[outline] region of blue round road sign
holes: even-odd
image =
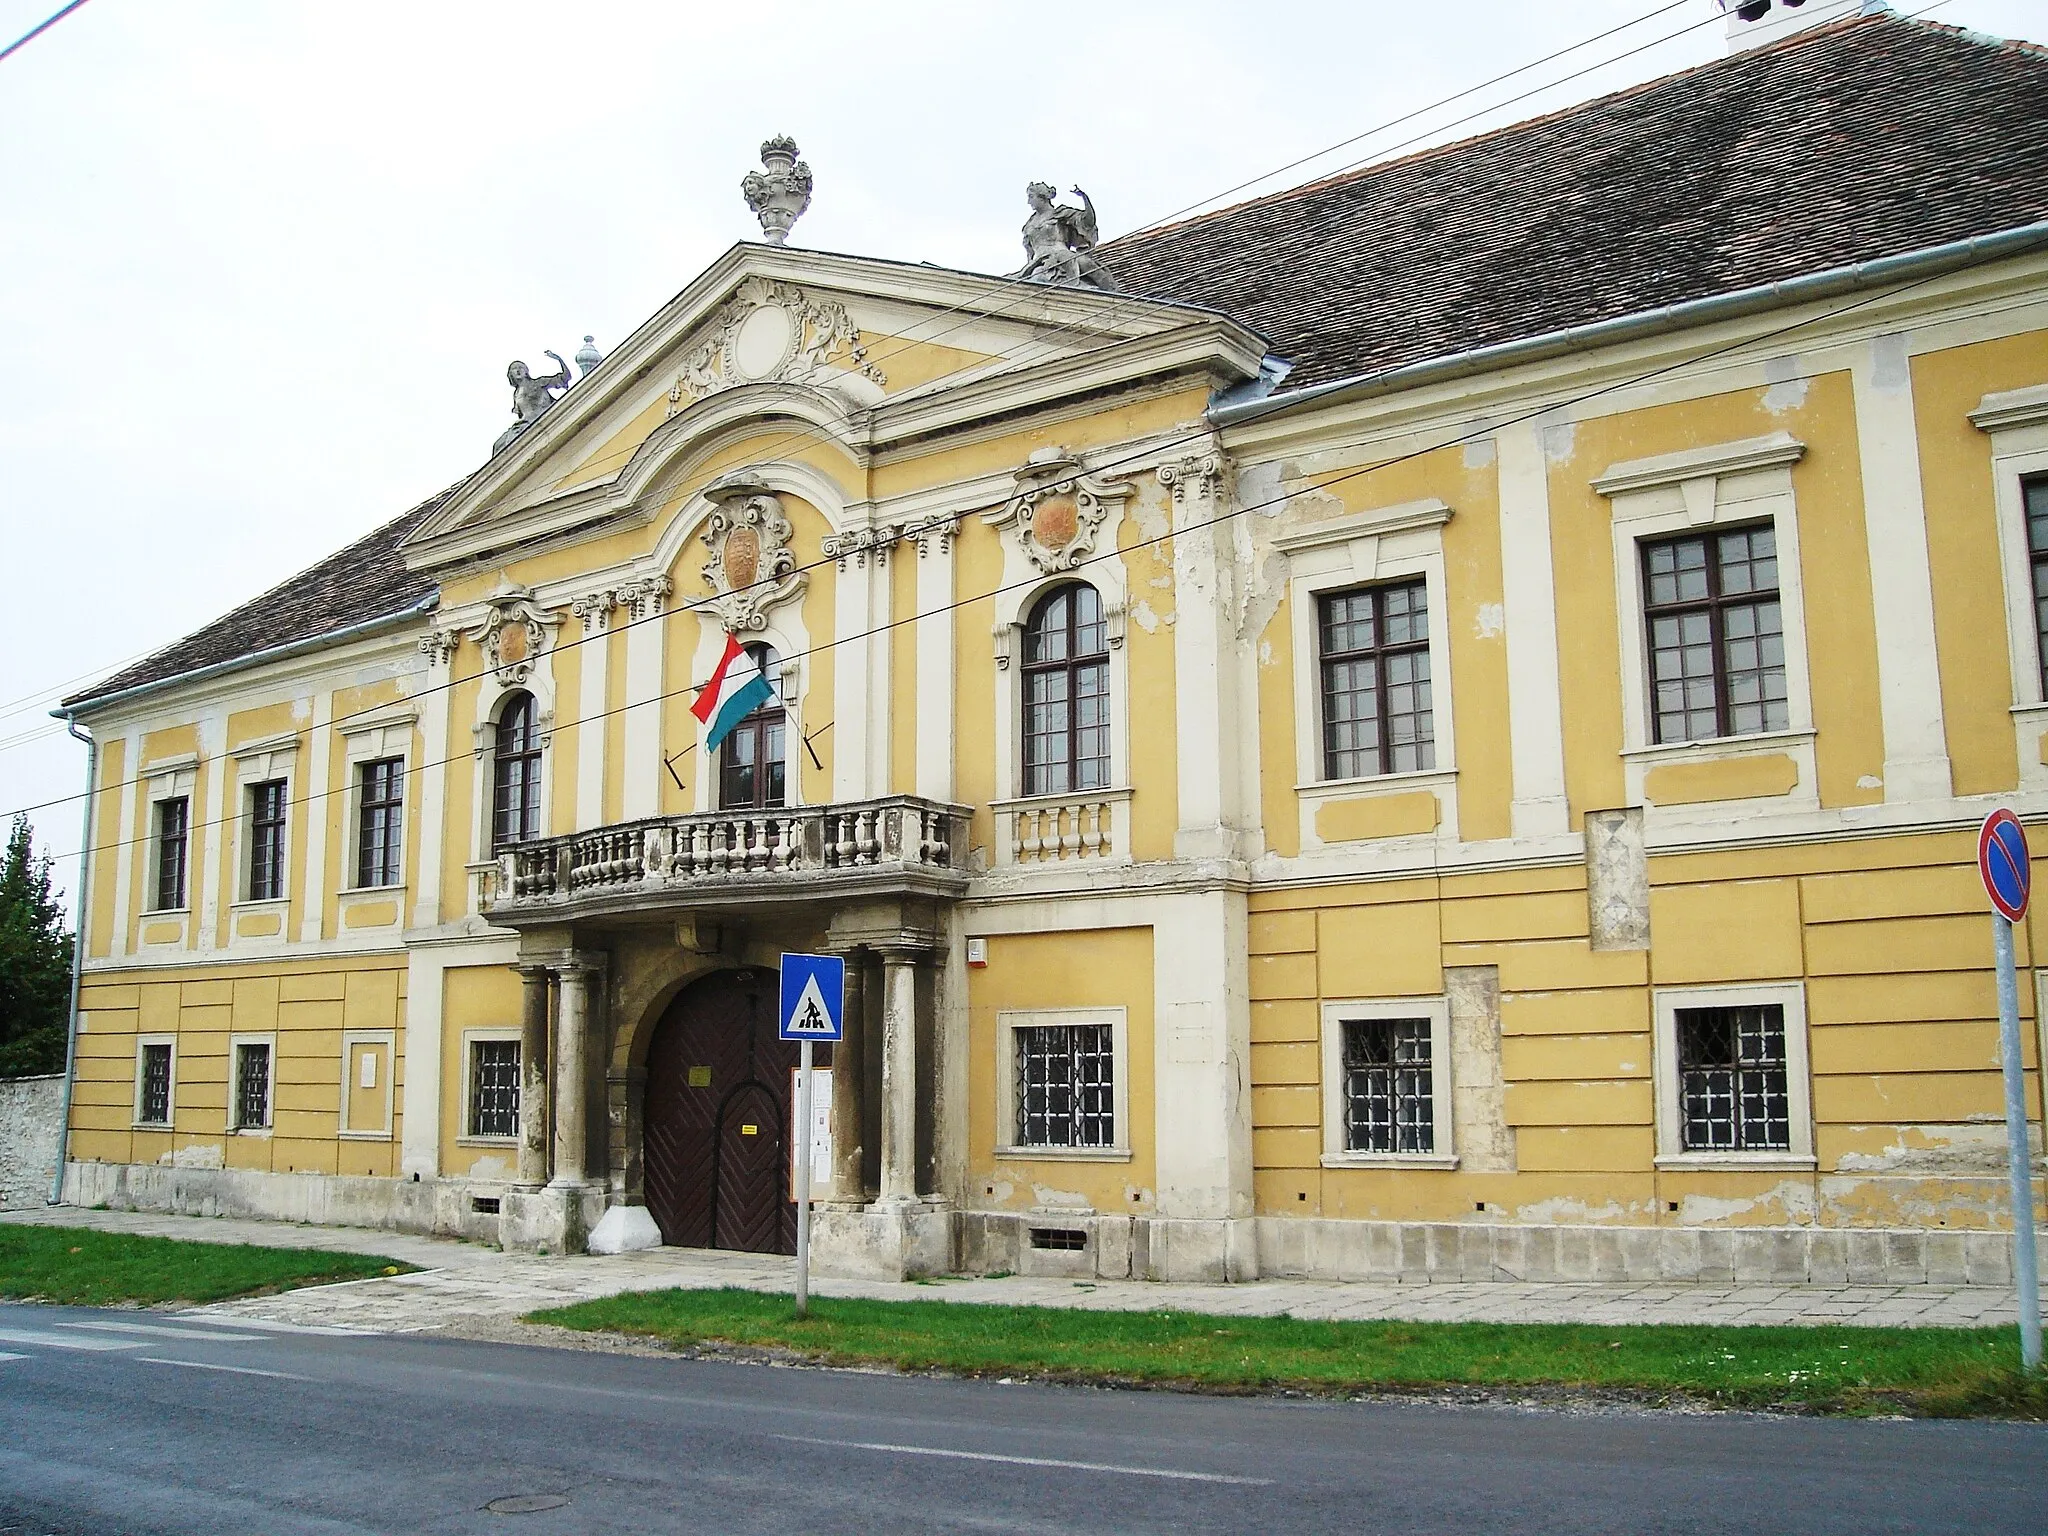
[[[1994,907],[2009,921],[2018,922],[2024,918],[2029,901],[2031,880],[2030,860],[2024,828],[2016,815],[2010,809],[2000,808],[1987,817],[1980,831],[1978,861],[1981,876]]]

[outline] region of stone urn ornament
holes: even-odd
[[[765,238],[771,245],[785,245],[792,223],[806,211],[812,198],[813,177],[809,166],[798,158],[800,152],[795,141],[784,134],[763,142],[760,152],[764,170],[749,173],[742,181],[743,196],[759,221]]]

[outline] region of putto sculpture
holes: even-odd
[[[785,244],[792,224],[810,205],[813,186],[813,175],[807,164],[797,158],[800,152],[795,141],[783,134],[763,142],[760,152],[764,170],[747,173],[742,182],[743,195],[760,222],[765,238],[771,245]]]
[[[1106,292],[1118,291],[1115,279],[1092,253],[1100,238],[1093,202],[1078,185],[1072,189],[1081,206],[1055,204],[1056,188],[1045,182],[1032,182],[1026,190],[1031,212],[1022,229],[1022,242],[1027,254],[1027,264],[1013,277],[1027,281],[1066,286],[1090,286]]]
[[[560,393],[567,390],[573,382],[569,366],[558,354],[550,350],[543,354],[556,361],[558,372],[549,376],[534,376],[523,361],[515,360],[507,368],[507,378],[513,389],[512,410],[516,420],[493,444],[493,455],[525,433],[554,403]]]

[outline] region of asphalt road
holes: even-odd
[[[0,1306],[0,1536],[422,1533],[995,1531],[1832,1532],[2048,1532],[2048,1428],[1981,1423],[1856,1422],[1204,1398],[813,1371],[391,1336],[311,1336],[178,1321],[162,1314]]]

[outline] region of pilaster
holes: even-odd
[[[616,593],[630,621],[626,633],[625,688],[626,707],[623,718],[622,815],[629,820],[658,814],[660,808],[662,695],[667,622],[662,616],[672,584],[665,575],[628,583]],[[579,754],[579,813],[581,808],[581,771]],[[593,712],[587,701],[581,712],[587,716]]]
[[[452,639],[439,632],[422,637],[418,647],[426,659],[425,676],[419,685],[419,757],[408,765],[408,779],[417,786],[419,826],[417,868],[410,872],[415,894],[412,926],[429,928],[440,922],[440,894],[443,865],[447,776],[457,767],[448,761],[449,723],[453,690],[449,688]],[[412,1121],[408,1106],[408,1136]],[[435,977],[437,999],[440,978]]]
[[[1571,831],[1565,780],[1562,716],[1545,431],[1539,419],[1509,425],[1497,434],[1504,615],[1509,678],[1509,744],[1512,784],[1511,826],[1514,837],[1553,836]]]
[[[572,614],[581,621],[582,629],[577,651],[579,671],[578,714],[588,720],[606,709],[609,650],[608,629],[617,604],[614,592],[606,591],[579,598],[571,606]],[[600,720],[589,723],[576,731],[576,830],[594,829],[604,823],[603,802],[608,734]]]
[[[336,793],[330,790],[332,694],[323,688],[313,695],[305,777],[296,786],[305,822],[305,850],[301,886],[302,906],[300,932],[301,942],[317,942],[323,937],[330,829],[339,826],[342,846],[337,855],[345,862],[340,885],[352,885],[346,865],[349,832],[346,813],[350,787],[344,782]]]
[[[1218,448],[1161,465],[1156,475],[1170,496],[1174,578],[1175,715],[1178,815],[1174,854],[1182,858],[1236,858],[1243,808],[1238,739],[1243,728],[1232,610],[1236,584],[1228,530],[1215,524],[1229,502],[1229,462]]]

